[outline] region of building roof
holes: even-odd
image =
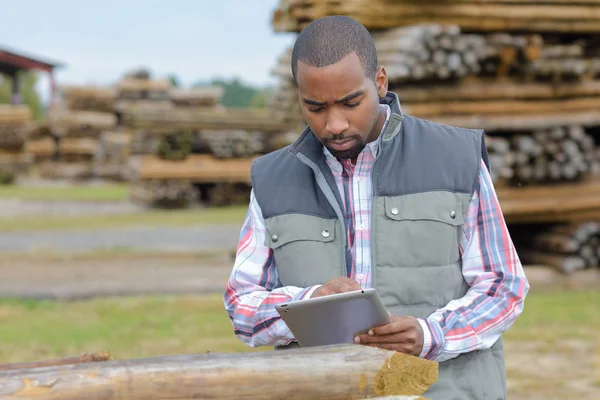
[[[21,51],[16,51],[0,44],[0,73],[12,74],[20,70],[27,70],[34,69],[49,72],[56,68],[63,67],[64,65],[58,62],[42,59],[36,56],[29,55]]]

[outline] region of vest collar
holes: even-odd
[[[308,125],[304,130],[299,138],[290,146],[289,151],[295,155],[302,154],[315,163],[325,156],[323,150],[323,146],[313,133]],[[391,113],[387,125],[383,130],[380,137],[383,142],[390,142],[400,131],[401,123],[404,117],[398,97],[396,93],[388,91],[385,97],[379,99],[379,104],[386,104],[390,107]]]

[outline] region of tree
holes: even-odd
[[[174,74],[169,74],[167,78],[172,86],[176,88],[178,88],[181,86],[180,83],[179,78]]]
[[[40,98],[35,88],[38,79],[36,74],[31,71],[22,71],[17,74],[19,74],[20,90],[22,103],[27,105],[31,108],[33,119],[37,120],[41,119],[43,110]],[[0,83],[0,103],[9,104],[12,102],[12,78],[6,75],[2,75],[2,79]]]
[[[265,108],[269,106],[271,99],[274,94],[274,90],[269,87],[262,89],[257,91],[250,101],[250,106],[257,108]]]

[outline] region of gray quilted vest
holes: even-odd
[[[488,166],[483,131],[457,128],[434,123],[402,114],[396,94],[390,92],[380,101],[391,106],[392,114],[382,136],[380,152],[373,167],[372,246],[373,283],[388,310],[394,315],[408,315],[425,318],[454,299],[462,297],[469,288],[462,275],[459,248],[461,229],[476,185],[482,158]],[[272,249],[281,284],[302,287],[323,283],[336,276],[347,276],[348,253],[343,203],[331,172],[326,163],[321,145],[308,127],[294,144],[254,160],[251,172],[252,184],[266,223],[266,245]],[[506,398],[505,368],[501,338],[491,349],[470,352],[439,364],[439,381],[423,396],[433,400],[497,400]]]

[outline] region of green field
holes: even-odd
[[[124,214],[78,216],[21,216],[17,218],[0,218],[0,232],[8,232],[61,229],[93,229],[114,228],[138,226],[192,226],[202,224],[235,224],[241,226],[247,211],[247,206],[233,206],[232,207],[174,210],[152,210],[136,213]]]
[[[187,353],[253,351],[234,337],[231,324],[223,308],[221,296],[203,297],[173,296],[167,297],[143,297],[98,299],[87,301],[66,302],[37,300],[0,300],[0,362],[20,362],[74,356],[86,352],[109,350],[116,359],[123,359]],[[505,336],[507,342],[541,340],[551,348],[561,341],[572,339],[593,339],[600,329],[600,292],[559,292],[555,293],[539,293],[530,295],[523,315]]]
[[[0,300],[0,362],[19,362],[43,359],[67,357],[82,353],[109,350],[115,359],[122,359],[186,353],[246,351],[250,350],[233,336],[231,324],[222,306],[222,297],[156,296],[158,297],[114,298],[72,302],[26,300]]]
[[[0,199],[42,200],[46,201],[51,200],[76,201],[123,201],[128,199],[129,193],[129,186],[126,184],[118,184],[105,184],[96,186],[92,185],[45,186],[35,186],[13,185],[0,186]]]

